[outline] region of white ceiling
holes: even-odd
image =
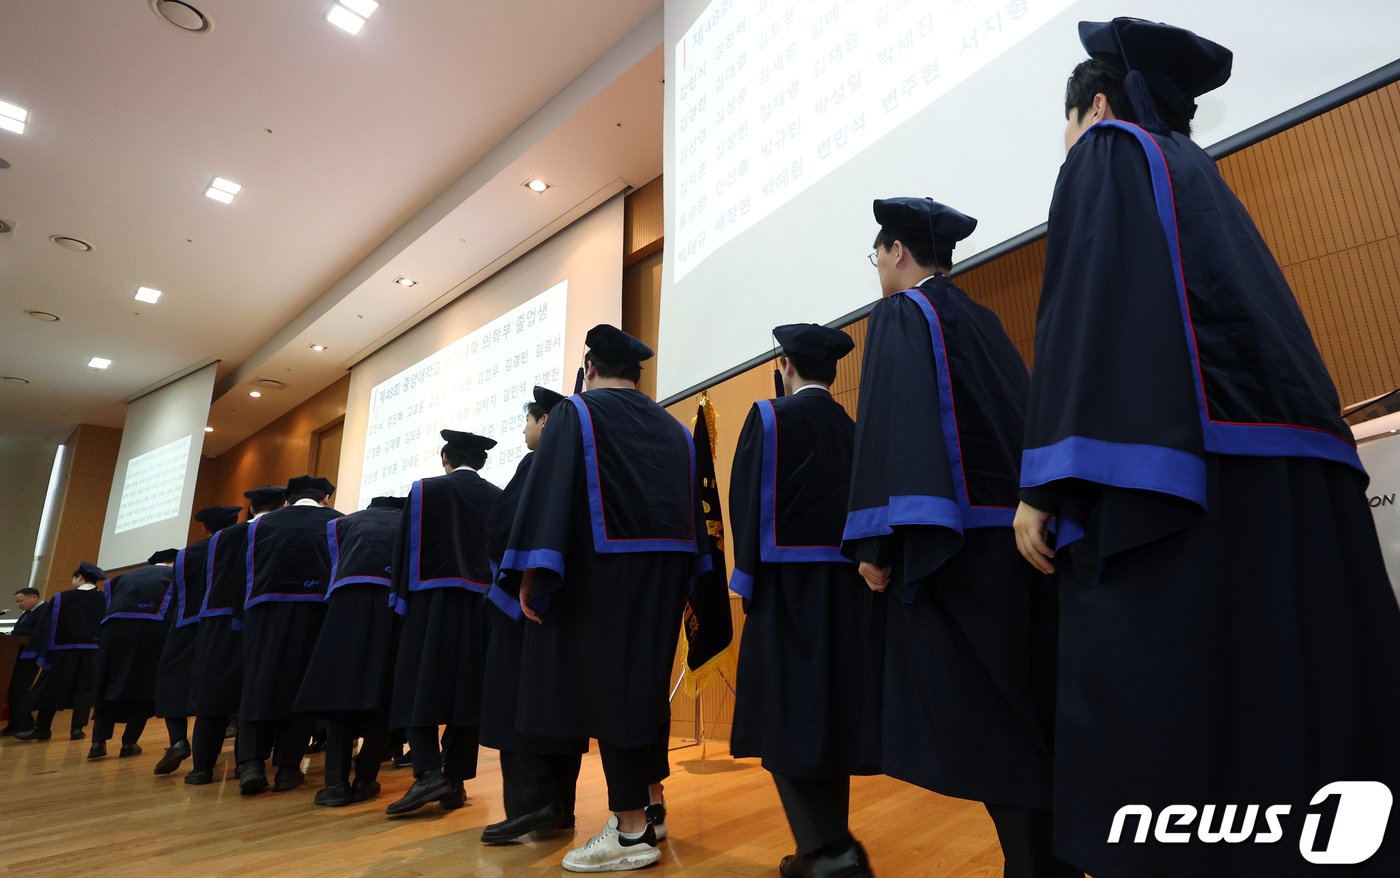
[[[128,400],[199,364],[221,361],[205,454],[218,454],[338,378],[348,366],[606,197],[661,173],[660,0],[532,0],[385,0],[358,37],[347,35],[322,19],[332,0],[195,0],[216,26],[204,35],[182,33],[155,16],[146,0],[7,3],[0,32],[0,98],[31,110],[30,129],[21,136],[0,130],[0,217],[16,227],[0,239],[0,375],[26,377],[28,385],[0,382],[0,440],[54,443],[81,422],[120,426]],[[215,174],[245,186],[234,205],[224,206],[201,195]],[[56,234],[77,236],[96,246],[91,254],[68,253],[47,240]],[[254,401],[245,394],[259,377],[287,383]],[[139,284],[165,291],[157,306],[132,301]],[[45,325],[23,316],[25,308],[56,312],[63,321]],[[538,196],[519,185],[534,174],[555,186]],[[106,373],[86,368],[93,354],[114,360]],[[400,274],[421,282],[409,291],[392,283]],[[314,340],[331,348],[319,355],[306,347]]]

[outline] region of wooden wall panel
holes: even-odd
[[[70,463],[67,480],[61,495],[61,504],[55,510],[58,522],[51,555],[52,562],[41,588],[47,596],[70,587],[72,572],[83,559],[96,563],[111,488],[120,447],[122,430],[88,424],[80,424],[64,443],[70,448]]]
[[[658,176],[626,196],[624,207],[624,263],[643,251],[658,244],[664,237],[664,202],[662,177]]]

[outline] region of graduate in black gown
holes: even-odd
[[[9,712],[8,722],[0,732],[0,736],[9,736],[34,729],[34,718],[29,706],[29,691],[38,672],[36,641],[42,616],[41,609],[44,605],[41,594],[37,589],[27,587],[17,590],[14,596],[16,604],[21,613],[9,636],[26,637],[29,641],[22,645],[16,658],[6,698]]]
[[[192,769],[184,778],[186,785],[212,784],[215,766],[231,720],[238,712],[242,691],[243,654],[241,634],[246,582],[247,533],[251,522],[283,506],[286,490],[283,486],[265,486],[243,492],[249,503],[247,521],[225,527],[210,537],[204,576],[206,587],[200,608],[191,672],[189,711],[195,718],[191,747]]]
[[[244,669],[236,749],[241,793],[252,796],[268,788],[265,764],[270,755],[277,767],[272,787],[277,793],[294,789],[306,780],[300,768],[313,729],[314,717],[296,713],[294,703],[325,615],[324,595],[330,579],[330,553],[326,538],[326,524],[342,515],[328,505],[335,486],[323,478],[306,475],[288,480],[285,507],[255,519],[248,528],[242,638]]]
[[[154,710],[157,670],[161,654],[170,626],[169,610],[173,600],[173,565],[179,551],[173,548],[156,551],[144,566],[108,580],[104,585],[108,609],[103,620],[98,656],[93,739],[87,759],[98,759],[107,756],[106,742],[113,735],[116,722],[124,724],[120,756],[124,758],[140,754],[139,738]]]
[[[1366,481],[1332,383],[1293,293],[1251,218],[1189,133],[1195,98],[1227,82],[1233,60],[1228,49],[1179,28],[1133,19],[1080,23],[1080,37],[1091,58],[1075,67],[1066,89],[1066,156],[1051,203],[1016,529],[1025,558],[1059,579],[1061,643],[1055,762],[1055,850],[1099,878],[1118,876],[1293,876],[1321,872],[1307,861],[1343,833],[1340,805],[1313,796],[1333,781],[1378,782],[1400,791],[1400,621],[1364,493]],[[1346,875],[1400,875],[1400,822],[1392,818],[1383,846]],[[1200,834],[1220,831],[1222,806],[1237,804],[1238,843],[1203,842]],[[1190,805],[1193,815],[1136,834],[1170,805]],[[1262,810],[1277,805],[1291,809],[1272,844]],[[1152,811],[1129,817],[1113,842],[1115,819],[1128,804]]]
[[[862,763],[862,731],[865,702],[866,630],[872,596],[854,565],[840,549],[849,492],[855,424],[830,391],[838,361],[855,347],[846,333],[811,323],[775,327],[784,397],[755,403],[740,434],[730,479],[729,507],[735,566],[729,585],[748,602],[739,658],[731,753],[735,757],[760,757],[775,782],[799,851],[780,865],[781,875],[870,875],[868,861],[848,829],[850,775],[878,773],[878,767]]]
[[[191,679],[200,613],[205,593],[209,538],[204,538],[181,550],[174,562],[174,598],[170,607],[172,627],[166,639],[158,667],[155,697],[155,716],[165,719],[169,746],[154,768],[156,775],[169,775],[190,755],[189,728]],[[211,536],[220,530],[236,523],[242,507],[234,506],[214,506],[198,510],[193,517]]]
[[[588,331],[583,391],[555,407],[526,481],[502,564],[501,587],[518,594],[525,625],[516,729],[527,734],[558,738],[597,738],[614,816],[589,844],[565,854],[563,868],[572,871],[628,870],[645,867],[660,858],[656,831],[648,820],[649,786],[665,775],[669,682],[686,594],[693,574],[709,561],[698,503],[693,441],[687,429],[636,388],[642,362],[654,355],[645,344],[606,323]]]
[[[930,198],[894,198],[874,201],[875,220],[880,226],[874,256],[883,296],[870,315],[861,384],[849,507],[843,547],[876,593],[871,639],[873,668],[881,678],[879,756],[884,773],[939,793],[983,802],[997,827],[1009,878],[1074,874],[1051,854],[1050,781],[1055,642],[1053,582],[1020,563],[1011,527],[1015,508],[1028,376],[1024,363],[995,315],[948,278],[953,246],[971,233],[977,221]]]
[[[492,571],[487,548],[489,517],[501,490],[477,475],[496,440],[461,431],[443,430],[440,457],[445,474],[413,483],[395,546],[390,602],[403,618],[396,658],[390,713],[391,727],[406,729],[415,780],[403,797],[385,809],[391,817],[408,813],[436,800],[446,810],[462,807],[465,801],[464,781],[476,777],[486,636],[483,594],[491,587]],[[439,749],[438,726],[447,726]]]
[[[60,710],[72,708],[70,740],[83,739],[95,696],[97,655],[102,620],[106,613],[106,597],[97,585],[107,577],[103,570],[90,562],[82,561],[72,575],[73,588],[59,593],[40,608],[37,637],[32,644],[41,673],[30,693],[30,704],[36,713],[33,729],[15,734],[16,740],[49,740],[54,714]]]
[[[589,746],[586,738],[555,738],[527,735],[516,730],[515,723],[521,678],[520,664],[524,633],[518,599],[495,586],[488,593],[488,628],[487,667],[483,689],[481,743],[499,750],[506,819],[484,828],[481,841],[488,844],[502,844],[531,832],[572,827],[581,755]],[[521,460],[512,479],[502,491],[492,516],[489,550],[493,565],[499,568],[538,444],[552,411],[566,397],[545,387],[533,387],[533,400],[525,406],[524,440],[529,452]]]
[[[381,789],[377,779],[388,736],[388,706],[397,618],[388,600],[394,547],[401,523],[406,498],[374,496],[366,509],[327,522],[324,533],[330,550],[331,579],[325,593],[326,615],[295,701],[294,712],[326,718],[325,785],[315,796],[315,804],[336,807],[374,798]],[[354,758],[354,780],[350,776],[355,738],[364,738],[358,757]]]

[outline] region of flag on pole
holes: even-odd
[[[733,681],[735,657],[732,647],[733,632],[724,548],[724,534],[719,492],[715,472],[716,414],[707,394],[701,397],[693,429],[697,477],[699,482],[701,510],[705,518],[708,547],[713,563],[711,571],[696,577],[686,603],[681,634],[686,657],[685,692],[693,698],[718,676]]]

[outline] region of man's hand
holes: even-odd
[[[869,562],[861,562],[859,566],[859,572],[871,590],[878,593],[883,593],[888,585],[892,569],[888,566],[878,566]]]
[[[528,570],[523,573],[519,591],[519,600],[522,612],[525,617],[533,622],[542,624],[542,618],[530,605],[533,588],[533,570]]]
[[[1047,526],[1051,515],[1021,501],[1014,516],[1013,527],[1017,548],[1026,561],[1042,573],[1051,574],[1056,570],[1051,560],[1056,555],[1047,542]]]

